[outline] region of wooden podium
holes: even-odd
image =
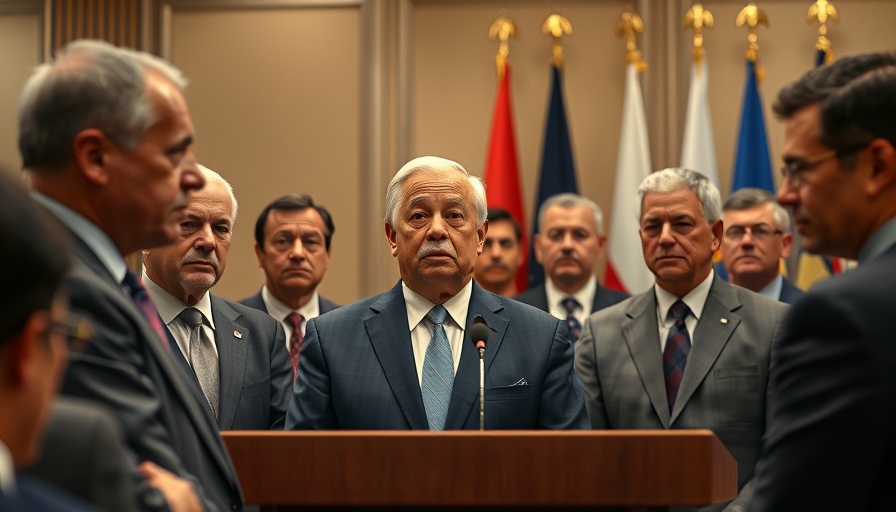
[[[222,432],[235,465],[247,503],[260,504],[265,511],[282,511],[302,508],[421,507],[503,507],[507,508],[608,507],[636,508],[675,505],[703,505],[735,498],[737,477],[735,460],[710,430],[668,431],[458,431],[446,432],[412,431]]]

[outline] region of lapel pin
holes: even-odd
[[[243,338],[242,337],[242,333],[238,331],[234,330],[236,331],[233,331],[233,336],[239,339]]]
[[[728,323],[728,319],[726,318],[721,318],[720,321],[722,324],[726,324]]]

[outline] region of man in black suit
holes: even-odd
[[[295,373],[307,323],[311,319],[337,308],[336,304],[320,295],[317,290],[329,266],[331,244],[335,227],[327,209],[314,203],[311,197],[306,195],[286,195],[275,200],[263,209],[255,224],[255,251],[259,265],[265,273],[265,286],[256,294],[242,300],[241,304],[263,311],[280,321],[288,337],[286,344]]]
[[[514,298],[548,312],[556,317],[567,321],[572,342],[576,342],[581,332],[582,326],[591,313],[617,303],[627,298],[626,294],[601,287],[593,271],[602,254],[607,240],[603,230],[602,210],[595,202],[576,194],[566,193],[550,197],[541,206],[538,213],[540,232],[535,235],[534,242],[536,259],[545,268],[546,284],[529,289]]]
[[[144,478],[137,483],[142,505],[149,509],[161,498],[147,486],[158,479],[157,465],[179,476],[196,506],[197,497],[206,510],[240,510],[243,499],[235,471],[199,387],[176,361],[154,307],[136,276],[128,270],[124,256],[141,249],[173,243],[179,236],[190,192],[205,185],[192,153],[193,127],[184,95],[185,80],[177,68],[149,54],[117,48],[99,41],[75,41],[59,53],[55,60],[36,69],[22,92],[19,110],[19,147],[38,200],[68,228],[74,246],[75,262],[67,282],[72,310],[91,321],[95,328],[90,344],[73,356],[62,385],[62,393],[100,402],[117,417]],[[178,497],[166,492],[164,497],[173,507]]]
[[[581,385],[573,370],[573,350],[564,323],[537,309],[483,290],[472,279],[473,267],[487,233],[485,186],[456,162],[431,156],[412,159],[395,174],[387,190],[385,232],[402,279],[390,290],[311,320],[299,364],[298,378],[287,418],[287,429],[419,429],[442,430],[479,428],[479,356],[469,332],[478,317],[489,329],[485,358],[485,429],[582,429],[588,426]]]
[[[90,510],[86,504],[56,491],[42,482],[17,474],[17,470],[32,462],[37,456],[54,397],[68,356],[67,336],[79,322],[68,314],[63,282],[70,263],[64,236],[36,206],[25,189],[4,171],[0,169],[0,237],[3,241],[3,250],[0,254],[0,286],[5,292],[0,295],[0,390],[0,511],[71,511]]]
[[[286,411],[292,394],[292,370],[285,344],[285,335],[280,323],[261,311],[211,295],[209,291],[224,273],[237,211],[237,203],[230,185],[216,172],[200,165],[207,185],[191,196],[185,220],[181,224],[181,238],[172,245],[143,251],[145,271],[144,282],[174,343],[180,350],[181,360],[196,377],[222,430],[244,430],[283,429]],[[189,315],[194,314],[198,329],[190,324]]]
[[[725,228],[721,242],[722,260],[729,277],[729,282],[781,302],[793,304],[804,292],[780,273],[781,260],[790,254],[792,238],[790,214],[775,199],[771,193],[757,188],[742,188],[730,195],[723,205],[723,224]]]
[[[772,381],[776,388],[762,456],[756,471],[756,489],[751,511],[811,510],[816,511],[896,510],[896,331],[892,320],[896,305],[896,95],[896,53],[884,52],[843,58],[809,72],[780,92],[773,110],[785,121],[783,183],[778,195],[780,204],[792,207],[794,221],[808,252],[858,260],[858,267],[814,286],[794,305],[785,327],[785,334],[773,363]]]

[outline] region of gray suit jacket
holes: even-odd
[[[287,415],[287,429],[429,429],[408,328],[407,312],[400,283],[384,294],[360,301],[309,321],[299,362],[296,392]],[[589,427],[580,385],[572,367],[573,349],[566,337],[566,324],[537,309],[485,291],[474,283],[465,326],[470,326],[477,315],[482,316],[492,332],[486,347],[486,429],[579,429]],[[445,429],[479,429],[479,355],[466,333],[448,409]]]
[[[149,460],[193,482],[208,510],[239,510],[242,506],[242,494],[232,462],[220,436],[215,421],[196,382],[181,367],[172,353],[164,346],[136,306],[88,246],[77,237],[73,236],[76,260],[67,283],[72,311],[90,320],[95,328],[91,341],[82,352],[72,354],[62,385],[62,394],[98,401],[112,412],[120,422],[127,444],[139,461]]]
[[[283,429],[287,409],[292,397],[293,372],[286,346],[284,330],[281,324],[268,315],[256,310],[213,295],[211,299],[214,321],[216,328],[216,345],[218,350],[220,371],[220,407],[218,423],[222,430],[244,430]]]
[[[731,503],[729,510],[742,510],[751,495],[753,476],[767,422],[766,418],[773,391],[768,384],[772,353],[781,335],[781,326],[788,306],[742,288],[727,284],[716,276],[693,336],[693,341],[674,408],[670,413],[666,396],[662,355],[658,338],[657,303],[653,289],[591,315],[576,346],[576,370],[582,380],[592,427],[596,429],[712,429],[738,463],[738,499]],[[718,504],[712,510],[724,508],[726,504]]]

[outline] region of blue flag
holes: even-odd
[[[747,187],[761,188],[773,193],[775,192],[763,110],[762,100],[758,88],[754,62],[748,60],[746,68],[746,84],[744,93],[736,157],[731,188],[732,192]]]
[[[533,219],[532,241],[539,230],[538,211],[541,205],[547,198],[560,193],[578,193],[570,137],[566,117],[560,71],[557,66],[552,66],[552,87],[545,134],[538,192]],[[534,243],[530,248],[529,287],[539,286],[544,283],[544,268],[535,260]]]

